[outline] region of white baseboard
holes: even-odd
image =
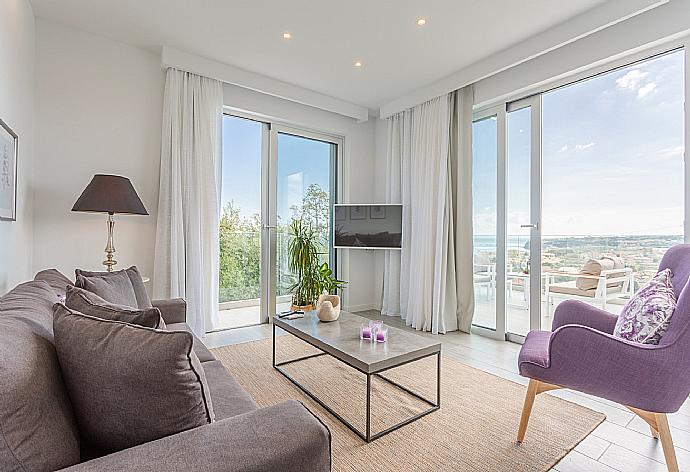
[[[378,304],[371,303],[369,304],[347,305],[344,306],[345,311],[351,312],[355,312],[369,310],[378,310],[381,308],[376,305]]]

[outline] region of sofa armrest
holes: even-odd
[[[574,300],[565,300],[556,307],[552,324],[552,331],[556,331],[559,328],[566,325],[580,325],[589,327],[607,334],[612,334],[617,320],[617,316],[580,301]]]
[[[331,439],[329,430],[301,403],[290,400],[285,402],[219,421],[76,465],[62,470],[72,472],[111,472],[140,470],[153,472],[202,470],[208,472],[244,471],[249,472],[278,471],[292,472],[311,471],[331,471]]]
[[[185,300],[178,298],[174,299],[170,299],[152,300],[152,305],[160,310],[162,317],[166,324],[182,323],[186,322],[186,314],[187,306]]]

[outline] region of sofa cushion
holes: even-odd
[[[111,272],[99,272],[87,271],[80,269],[76,269],[75,272],[78,281],[79,276],[88,278],[106,279],[110,277],[117,277],[122,273],[126,274],[130,281],[136,302],[126,303],[121,303],[116,301],[110,300],[106,297],[100,294],[101,297],[113,303],[122,304],[142,309],[152,307],[151,300],[145,288],[143,280],[136,265],[123,270]],[[89,290],[91,290],[87,287],[80,287]]]
[[[66,287],[75,283],[72,281],[57,269],[46,269],[41,271],[40,271],[35,275],[34,280],[42,280],[48,283],[50,286],[60,298],[64,299],[66,292]]]
[[[564,282],[553,283],[549,284],[549,293],[558,293],[583,297],[594,298],[597,293],[596,289],[591,289],[583,290],[578,288],[575,281],[568,281]],[[610,287],[607,291],[607,295],[622,292],[622,285],[616,285],[618,286]]]
[[[167,329],[158,308],[136,309],[107,302],[94,293],[88,291],[74,286],[68,286],[66,296],[65,305],[72,310],[95,317],[116,321],[121,321],[146,327],[158,329]]]
[[[120,450],[210,423],[214,420],[211,398],[203,369],[192,349],[193,337],[187,332],[150,329],[122,322],[105,320],[75,312],[60,304],[54,306],[55,346],[83,442],[93,449],[108,452]]]
[[[203,363],[202,365],[210,390],[213,403],[213,407],[216,420],[220,420],[256,410],[258,406],[247,392],[241,387],[230,373],[225,368],[220,361],[216,360]]]
[[[58,297],[47,282],[40,280],[21,284],[0,298],[0,429],[0,471],[44,471],[60,469],[80,462],[79,437],[72,408],[62,377],[53,341],[52,320],[52,307]]]
[[[185,323],[172,323],[167,325],[167,329],[173,331],[186,331],[193,335],[193,349],[199,360],[203,363],[216,360],[216,358],[197,336],[193,334],[190,327]]]

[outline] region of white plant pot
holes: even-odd
[[[317,316],[321,321],[328,322],[334,321],[338,319],[341,310],[340,303],[340,297],[337,295],[321,295],[318,300],[316,309],[317,311]]]

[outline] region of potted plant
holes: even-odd
[[[333,277],[333,272],[326,262],[319,266],[319,276],[321,280],[322,293],[318,298],[316,306],[317,316],[321,321],[328,322],[338,320],[341,309],[340,296],[336,294],[337,290],[342,289],[346,283]]]
[[[293,295],[291,309],[299,309],[305,311],[315,310],[318,297],[324,293],[331,293],[343,287],[346,282],[336,279],[327,263],[319,264],[318,257],[318,236],[309,223],[299,219],[295,219],[290,223],[289,230],[291,238],[288,244],[288,267],[295,275],[298,280],[289,288]]]

